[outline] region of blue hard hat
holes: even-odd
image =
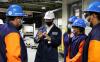
[[[24,12],[23,11],[22,7],[18,5],[14,4],[13,5],[9,5],[11,6],[7,9],[6,16],[26,16]]]
[[[87,12],[100,12],[100,2],[94,2],[90,4],[88,8],[83,11]]]
[[[69,22],[73,23],[77,18],[76,16],[72,16],[68,19],[68,23]]]
[[[76,27],[74,26],[78,27],[82,27],[85,28],[86,26],[86,24],[84,20],[80,18],[76,19],[74,23],[73,22],[72,27]]]

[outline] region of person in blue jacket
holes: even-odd
[[[72,25],[74,36],[72,37],[70,45],[68,51],[68,56],[66,58],[66,62],[81,62],[82,60],[81,61],[83,48],[85,41],[86,36],[85,33],[85,29],[86,25],[83,19],[79,18],[77,19],[76,19]]]
[[[57,27],[56,26],[53,22],[53,21],[55,17],[53,12],[51,11],[47,11],[45,14],[44,18],[45,20],[45,25],[43,25],[43,26],[39,28],[38,33],[37,33],[35,38],[34,39],[35,42],[38,43],[39,43],[36,54],[35,61],[33,62],[58,62],[58,48],[57,50],[58,47],[61,43],[61,37],[62,33],[61,35],[61,30]]]
[[[64,62],[66,62],[66,57],[68,52],[68,48],[70,44],[71,36],[70,36],[72,32],[71,31],[72,27],[72,23],[78,18],[75,16],[71,16],[68,20],[68,24],[69,22],[67,32],[65,32],[63,36],[64,46]]]

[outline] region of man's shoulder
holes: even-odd
[[[100,26],[99,26],[95,28],[91,31],[93,41],[94,40],[100,40]]]
[[[61,30],[61,29],[54,24],[53,28],[56,30],[62,31]]]
[[[11,32],[16,32],[18,31],[12,28],[6,23],[1,26],[0,27],[0,32],[6,34],[10,33]]]

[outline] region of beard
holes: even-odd
[[[93,25],[94,24],[90,23],[90,27],[93,27]]]
[[[54,22],[46,22],[46,25],[50,27],[53,23]]]
[[[89,17],[87,20],[90,27],[93,27],[93,23],[92,25],[91,21]]]
[[[17,30],[19,30],[23,27],[22,26],[21,24],[18,28],[17,26]]]

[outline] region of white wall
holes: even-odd
[[[0,2],[8,2],[8,0],[0,0]]]

